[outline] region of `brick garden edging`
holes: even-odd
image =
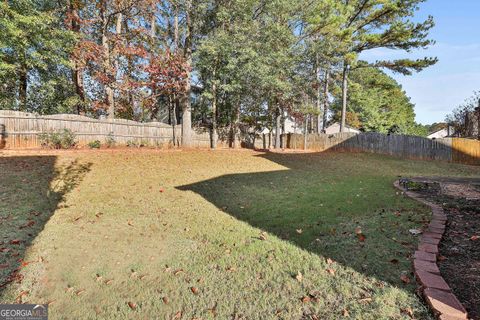
[[[414,254],[413,267],[415,276],[426,301],[435,315],[441,320],[451,320],[468,319],[466,310],[452,292],[450,288],[441,275],[436,262],[439,250],[438,246],[446,228],[447,217],[442,207],[434,203],[427,201],[418,194],[404,189],[398,180],[394,182],[394,186],[402,191],[405,195],[422,203],[431,208],[432,212],[432,219],[427,229],[422,233],[418,247]]]

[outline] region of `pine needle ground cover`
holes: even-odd
[[[27,154],[6,153],[0,156],[0,303],[49,303],[50,319],[338,319],[344,317],[360,319],[430,319],[430,314],[416,295],[409,258],[418,239],[408,229],[419,228],[429,217],[428,210],[398,194],[391,184],[399,176],[438,175],[465,176],[480,175],[480,168],[443,163],[401,160],[378,155],[330,153],[282,154],[247,151],[186,151],[121,150],[117,151],[82,151]]]

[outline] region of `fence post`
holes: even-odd
[[[6,142],[6,133],[5,126],[4,124],[0,124],[0,149],[1,149],[5,148]]]

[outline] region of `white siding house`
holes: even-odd
[[[332,134],[340,132],[340,123],[336,122],[326,128],[325,131],[326,134]],[[347,126],[345,126],[344,131],[345,132],[360,133],[360,130]]]
[[[436,139],[448,137],[453,135],[454,131],[452,127],[449,126],[449,127],[441,129],[429,134],[427,137],[427,138],[432,139]]]

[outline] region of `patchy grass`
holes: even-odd
[[[364,319],[430,319],[428,311],[414,293],[415,285],[401,281],[402,274],[413,281],[409,258],[417,240],[407,229],[421,226],[428,217],[428,211],[396,193],[391,183],[399,175],[479,175],[479,168],[442,163],[400,160],[378,155],[325,153],[317,154],[281,154],[244,151],[206,151],[170,152],[121,150],[113,151],[52,152],[39,156],[18,156],[13,153],[0,158],[0,251],[1,302],[50,303],[51,319],[152,319],[213,319],[337,319],[347,316]],[[6,279],[17,268],[14,278]]]

